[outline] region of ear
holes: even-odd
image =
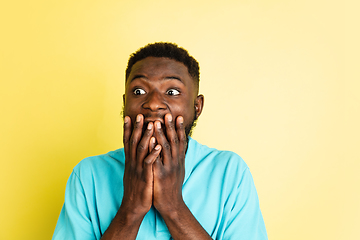
[[[198,118],[201,114],[203,109],[204,101],[204,96],[201,94],[197,96],[195,102],[195,109],[196,119],[198,119]]]

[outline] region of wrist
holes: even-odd
[[[185,212],[183,211],[189,210],[188,208],[182,199],[181,200],[173,202],[171,205],[167,206],[163,206],[158,209],[157,210],[164,219],[167,219],[175,221],[180,218],[181,214]]]
[[[115,217],[116,217],[119,222],[123,225],[126,226],[130,226],[139,224],[140,225],[146,213],[138,213],[133,211],[129,208],[125,207],[121,205]]]

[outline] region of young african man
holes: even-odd
[[[236,239],[257,240],[268,239],[253,179],[245,162],[235,153],[213,149],[199,143],[190,137],[192,128],[203,110],[204,96],[199,94],[199,66],[196,60],[185,50],[172,43],[153,43],[140,49],[130,57],[126,73],[124,101],[124,133],[123,137],[124,147],[106,154],[84,159],[74,169],[68,181],[65,196],[65,201],[52,239],[212,239]]]

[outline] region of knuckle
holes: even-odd
[[[152,165],[152,158],[146,158],[144,161],[144,165],[147,166]]]
[[[173,130],[175,127],[173,123],[174,122],[170,122],[168,126],[169,129]]]
[[[140,143],[137,148],[138,152],[142,152],[143,151],[147,148],[146,147],[144,144]]]
[[[141,128],[142,124],[140,122],[136,122],[134,128],[137,129]]]
[[[182,142],[186,142],[186,138],[184,134],[181,134],[179,137],[179,141]]]
[[[131,146],[135,146],[137,144],[137,140],[134,138],[132,138],[129,142]]]
[[[146,136],[148,136],[152,135],[152,129],[147,129],[145,133]]]
[[[160,129],[156,129],[156,133],[160,136],[164,136],[163,131]]]
[[[179,142],[179,141],[178,137],[175,137],[171,138],[170,142],[171,140],[171,144],[172,143],[177,145]]]
[[[170,144],[169,143],[165,143],[164,142],[163,147],[165,150],[170,150],[171,148]]]

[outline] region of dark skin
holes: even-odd
[[[185,155],[187,148],[187,139],[185,128],[192,125],[193,120],[200,116],[203,106],[203,95],[198,95],[198,88],[189,74],[186,65],[171,59],[165,58],[148,57],[134,64],[126,83],[124,99],[124,143],[125,157],[124,190],[123,200],[117,214],[101,239],[135,239],[142,220],[153,205],[163,218],[173,239],[212,239],[197,221],[184,202],[182,196],[182,188],[185,172]]]

